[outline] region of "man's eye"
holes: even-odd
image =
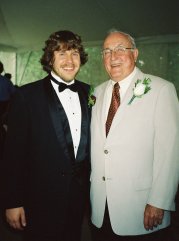
[[[79,52],[78,51],[74,51],[76,52],[73,52],[73,56],[79,56]]]
[[[65,52],[59,52],[60,57],[61,56],[64,56],[65,54]]]
[[[118,47],[114,50],[117,52],[124,52],[126,50],[121,46]]]
[[[111,50],[107,49],[103,51],[104,55],[107,55],[111,53]]]

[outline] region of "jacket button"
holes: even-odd
[[[102,180],[105,181],[105,177],[103,175]]]
[[[64,177],[65,176],[65,172],[61,172],[61,176]]]
[[[104,150],[104,153],[107,154],[108,154],[108,150]]]

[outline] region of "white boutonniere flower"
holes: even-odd
[[[128,104],[131,104],[133,100],[137,97],[138,98],[140,98],[150,90],[152,88],[150,87],[151,79],[149,78],[145,78],[143,81],[139,79],[136,81],[135,86],[133,89],[133,95],[131,99]]]

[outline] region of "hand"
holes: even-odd
[[[26,225],[26,221],[24,208],[22,207],[17,207],[19,208],[6,209],[6,219],[10,226],[14,228],[14,229],[23,230]]]
[[[154,227],[156,227],[162,223],[163,218],[164,214],[164,210],[150,205],[148,204],[147,203],[144,213],[144,226],[146,230],[153,230]]]

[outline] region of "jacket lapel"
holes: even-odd
[[[91,110],[88,107],[87,100],[88,102],[88,96],[89,90],[84,84],[77,80],[75,80],[77,85],[78,85],[78,92],[81,108],[81,134],[80,141],[77,153],[76,160],[78,162],[83,161],[86,154],[89,150],[86,150],[86,147],[90,146],[86,143],[89,142],[89,130],[90,114]]]
[[[45,92],[46,90],[49,106],[49,110],[51,118],[57,138],[59,143],[62,147],[66,156],[72,160],[72,162],[75,162],[75,159],[73,143],[69,124],[68,119],[62,105],[55,92],[51,84],[49,76],[44,80]],[[88,99],[88,95],[89,89],[84,84],[79,81],[75,80],[78,86],[78,91],[81,108],[82,117],[81,122],[81,134],[80,141],[77,153],[76,160],[77,161],[79,162],[84,160],[84,158],[89,151],[85,149],[90,145],[86,143],[89,142],[89,131],[90,113],[91,111],[87,104]]]
[[[130,88],[128,88],[123,101],[120,106],[115,115],[109,132],[108,137],[109,139],[112,134],[112,132],[115,131],[115,128],[120,122],[124,116],[126,109],[130,107],[128,104],[133,95],[133,90],[135,83],[137,80],[138,79],[144,78],[142,73],[138,68],[137,71],[129,87]]]
[[[110,81],[106,82],[105,82],[100,91],[100,93],[97,97],[97,105],[94,107],[96,107],[96,111],[98,122],[99,123],[101,123],[100,128],[101,132],[102,131],[101,135],[102,133],[103,138],[106,138],[106,129],[105,125],[106,119],[106,110],[107,90],[108,90],[110,83]]]
[[[71,133],[68,120],[65,112],[62,105],[55,92],[51,84],[50,79],[49,77],[48,77],[44,79],[44,85],[47,96],[49,107],[49,111],[54,129],[55,133],[56,133],[57,139],[59,143],[64,151],[64,153],[68,159],[74,160],[75,159],[74,154],[73,143],[71,135]]]

